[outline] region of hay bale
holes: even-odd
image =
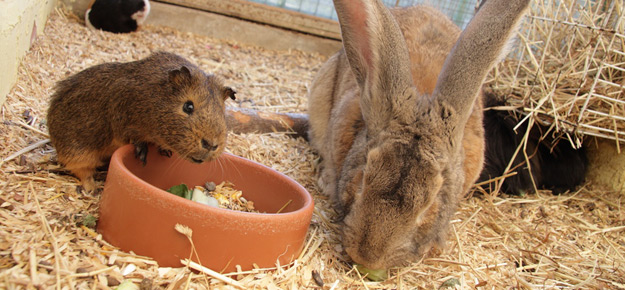
[[[498,94],[507,97],[509,105],[516,107],[529,118],[542,123],[552,124],[554,128],[550,133],[567,133],[569,141],[578,146],[582,144],[583,137],[590,136],[615,140],[617,144],[625,141],[625,47],[625,7],[623,1],[588,1],[566,0],[560,1],[538,0],[533,2],[532,8],[521,28],[516,48],[502,64],[492,71],[486,84]]]

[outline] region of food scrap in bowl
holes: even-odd
[[[197,186],[190,188],[185,184],[176,185],[171,187],[167,191],[175,195],[200,203],[210,206],[239,211],[258,213],[259,211],[255,209],[253,202],[246,199],[242,196],[242,191],[235,189],[233,183],[225,181],[217,185],[213,182],[206,182],[204,186]]]

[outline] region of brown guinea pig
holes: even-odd
[[[136,144],[138,156],[144,163],[148,144],[155,144],[164,153],[176,152],[188,160],[199,163],[215,159],[224,149],[227,131],[225,117],[225,99],[235,99],[235,93],[231,88],[224,86],[218,77],[206,73],[182,57],[172,53],[158,52],[141,60],[125,63],[105,63],[88,68],[58,83],[48,111],[48,123],[50,139],[57,152],[58,161],[80,179],[85,190],[90,191],[95,189],[93,175],[97,167],[103,165],[117,148],[126,144]]]

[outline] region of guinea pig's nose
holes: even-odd
[[[219,147],[218,143],[217,145],[214,145],[208,141],[204,139],[202,139],[201,142],[202,147],[210,151],[215,151]]]

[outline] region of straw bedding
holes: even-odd
[[[156,50],[167,50],[181,54],[208,71],[223,75],[227,84],[237,88],[240,103],[229,102],[233,106],[243,106],[278,112],[306,112],[306,87],[325,58],[296,51],[275,51],[188,34],[165,28],[148,26],[136,33],[121,35],[86,30],[79,19],[60,10],[51,15],[44,34],[39,36],[20,66],[18,81],[1,110],[0,135],[0,160],[9,160],[0,164],[0,289],[107,289],[129,279],[144,289],[235,289],[239,287],[254,289],[421,289],[476,288],[491,289],[516,288],[625,288],[625,212],[621,193],[603,191],[587,184],[578,191],[559,196],[540,193],[520,197],[476,195],[463,201],[453,221],[445,249],[410,266],[389,270],[389,278],[382,282],[372,282],[360,276],[347,261],[341,249],[337,228],[331,221],[335,215],[328,202],[315,185],[314,170],[317,157],[304,140],[292,138],[283,133],[230,135],[228,151],[265,164],[294,178],[312,193],[316,202],[312,223],[303,253],[292,264],[274,268],[223,274],[227,279],[218,275],[198,274],[186,268],[160,268],[153,260],[115,249],[88,227],[88,215],[97,217],[99,196],[76,192],[77,180],[63,172],[56,162],[53,147],[36,143],[47,138],[45,122],[47,105],[55,82],[94,64],[110,61],[127,61],[139,59]]]

